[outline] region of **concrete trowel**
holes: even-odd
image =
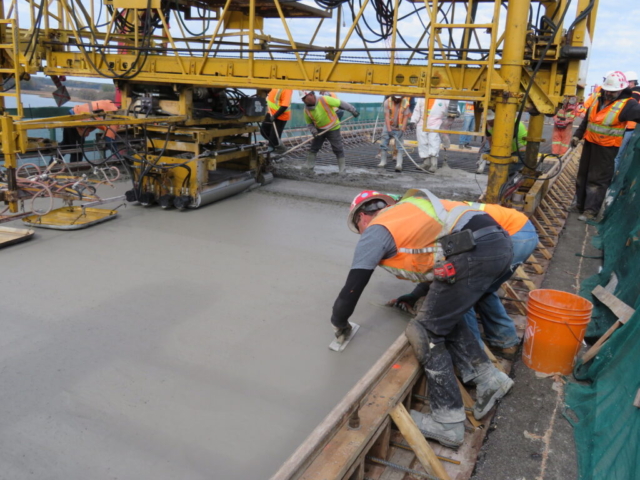
[[[360,328],[358,324],[351,322],[349,322],[352,328],[351,329],[348,338],[344,334],[339,337],[335,338],[329,345],[329,349],[333,351],[340,352],[344,350],[351,340],[355,335],[359,328]]]

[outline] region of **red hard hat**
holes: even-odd
[[[348,215],[347,222],[349,229],[355,233],[360,233],[354,221],[355,216],[365,204],[373,200],[379,199],[385,202],[387,206],[394,205],[398,201],[393,196],[372,190],[364,190],[357,195],[351,203],[350,210]]]

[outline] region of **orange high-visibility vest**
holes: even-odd
[[[485,204],[474,202],[463,202],[447,200],[441,200],[445,208],[449,209],[463,205],[468,205],[475,209],[484,211],[496,221],[511,236],[519,232],[525,225],[528,221],[528,217],[522,213],[514,209],[505,207],[495,204]]]
[[[626,126],[626,122],[620,122],[619,115],[629,99],[617,100],[597,111],[598,102],[595,102],[589,109],[587,114],[588,118],[587,128],[584,137],[587,141],[601,146],[610,147],[620,147]]]
[[[382,260],[379,265],[397,277],[415,282],[433,281],[433,275],[431,271],[435,262],[444,259],[442,249],[437,240],[451,232],[463,214],[477,210],[466,204],[446,208],[440,200],[427,191],[427,198],[413,196],[402,200],[396,204],[381,211],[372,221],[370,225],[378,224],[384,226],[391,234],[395,242],[397,253],[392,258]]]
[[[98,111],[117,111],[118,108],[113,101],[109,100],[100,100],[78,105],[73,107],[73,114],[92,113]]]
[[[101,100],[97,101],[94,101],[72,107],[73,114],[92,113],[102,111],[106,112],[113,111],[117,111],[118,109],[117,105],[112,100]],[[97,128],[105,132],[105,136],[112,139],[116,139],[117,127],[111,126],[98,126],[96,127],[77,127],[78,132],[85,137],[89,135],[93,130]]]
[[[473,114],[474,112],[474,104],[471,102],[465,102],[465,113],[468,114]]]
[[[427,112],[427,116],[429,116],[433,107],[434,103],[435,105],[436,100],[437,99],[433,98],[429,100],[428,105]]]
[[[272,89],[267,96],[267,103],[270,115],[274,115],[282,106],[288,107],[286,111],[277,118],[280,120],[286,121],[290,120],[291,114],[290,109],[292,94],[292,89]]]
[[[598,86],[589,96],[584,102],[584,106],[585,110],[587,109],[593,104],[596,99],[600,97],[601,87],[602,86]]]
[[[400,110],[398,116],[398,126],[402,126],[405,117],[404,113],[409,106],[410,102],[410,97],[403,97],[400,103]],[[396,105],[390,97],[387,103],[388,105],[389,117],[392,121],[395,115],[395,111]],[[430,103],[429,108],[434,104]]]

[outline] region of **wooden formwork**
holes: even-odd
[[[427,389],[426,379],[404,334],[402,334],[372,368],[353,388],[274,475],[271,480],[402,480],[417,479],[466,480],[470,478],[495,409],[479,422],[471,414],[474,392],[460,383],[460,387],[467,414],[464,444],[457,450],[447,448],[434,441],[427,441],[420,433],[407,412],[411,409],[428,411]],[[515,322],[519,336],[523,336],[526,319],[526,303],[529,291],[539,288],[565,222],[573,196],[579,151],[573,150],[531,187],[527,205],[535,205],[530,218],[540,234],[540,241],[535,251],[525,264],[519,267],[510,281],[503,285],[505,306]],[[496,358],[486,349],[494,364],[505,372],[510,372],[511,362]]]

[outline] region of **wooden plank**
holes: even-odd
[[[635,314],[635,310],[623,302],[614,295],[598,284],[594,289],[591,294],[610,309],[616,316],[621,323],[624,324]]]
[[[516,300],[515,306],[522,315],[526,315],[526,308],[522,305],[520,297],[518,295],[511,285],[505,282],[502,287],[507,295],[512,298]]]
[[[515,271],[515,275],[521,278],[522,278],[522,282],[526,285],[529,290],[534,290],[538,287],[533,283],[528,275],[520,265]]]
[[[449,476],[442,464],[427,441],[414,422],[406,408],[402,404],[398,404],[390,413],[394,422],[406,440],[413,450],[423,467],[429,474],[434,475],[444,480],[450,480]]]
[[[484,342],[483,343],[484,351],[496,368],[497,368],[504,373],[505,371],[504,367],[502,365]]]
[[[475,402],[469,394],[464,386],[460,380],[456,377],[459,387],[463,402],[465,408],[469,409],[473,408]],[[472,412],[467,411],[466,413],[468,419],[475,429],[482,425],[482,422],[475,419]]]
[[[542,275],[545,271],[537,260],[532,254],[528,259],[527,262],[531,264],[532,268],[533,267],[537,274]]]
[[[317,456],[304,472],[301,478],[306,480],[335,479],[342,479],[368,443],[372,438],[394,407],[401,402],[407,389],[411,388],[422,370],[413,352],[409,346],[394,363],[398,368],[389,369],[387,373],[363,400],[359,411],[360,427],[356,429],[349,429],[347,425],[343,425],[320,451]]]
[[[582,357],[582,362],[586,363],[596,356],[606,341],[618,328],[626,323],[634,314],[635,310],[620,300],[601,286],[597,286],[591,293],[612,311],[618,319]]]
[[[332,440],[333,435],[344,426],[349,416],[381,377],[386,374],[395,373],[394,378],[402,370],[403,375],[408,373],[406,369],[388,369],[400,354],[406,359],[409,343],[403,332],[376,363],[372,367],[356,384],[339,403],[316,428],[271,478],[275,480],[285,480],[293,478],[302,473],[305,467],[310,464],[328,442]],[[420,368],[411,350],[410,355],[413,356],[414,362],[410,368],[417,370],[411,374],[416,375]],[[398,394],[399,390],[394,393]],[[384,416],[380,421],[384,420]]]
[[[539,241],[537,247],[536,247],[539,252],[548,260],[551,260],[552,256],[553,256],[545,246]]]

